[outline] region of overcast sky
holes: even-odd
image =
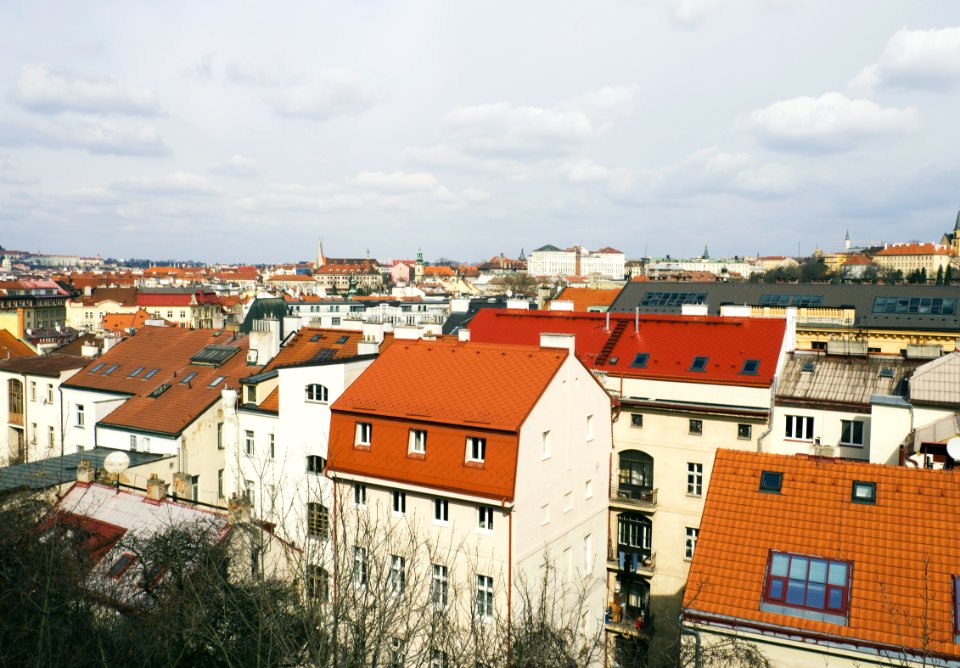
[[[312,258],[320,235],[329,256],[412,257],[421,246],[426,258],[482,259],[502,252],[512,257],[544,244],[618,247],[629,256],[724,254],[792,254],[840,248],[846,229],[855,241],[938,240],[953,225],[960,202],[960,4],[955,0],[702,0],[350,2],[46,2],[6,2],[0,28],[0,246],[34,252],[272,263]]]

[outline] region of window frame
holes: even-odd
[[[752,440],[752,425],[747,423],[737,423],[737,436],[738,440]]]
[[[355,446],[364,447],[372,447],[372,423],[357,421],[356,423]]]
[[[412,428],[409,430],[408,443],[408,454],[412,454],[422,456],[426,455],[427,431],[424,429],[416,429]]]
[[[485,463],[486,447],[486,437],[467,436],[465,446],[465,459],[467,463],[481,464]]]
[[[777,612],[822,621],[845,624],[849,611],[850,592],[854,562],[773,550],[769,551],[760,608],[773,606]],[[811,584],[822,586],[823,606],[810,602]],[[814,563],[821,564],[824,570],[823,581],[815,580],[811,582],[811,567]],[[839,597],[839,605],[831,605],[834,592]],[[784,569],[776,569],[776,561],[783,563],[784,557],[786,561]],[[802,603],[788,600],[799,593]],[[834,577],[835,568],[844,572],[842,576]],[[801,567],[793,565],[803,563],[803,578],[799,577]],[[806,614],[791,612],[792,610],[807,611]],[[798,589],[802,581],[802,592]],[[843,580],[841,584],[835,580]],[[819,594],[813,593],[814,598]]]
[[[478,521],[477,530],[483,532],[492,532],[494,524],[493,506],[480,505],[482,506],[478,506]]]
[[[367,491],[366,484],[362,483],[358,483],[354,482],[354,505],[359,508],[365,508],[367,501]]]
[[[254,430],[244,430],[244,454],[248,456],[254,456],[255,452],[255,434]]]
[[[434,497],[434,523],[442,524],[445,525],[449,523],[449,501],[440,497]]]
[[[633,412],[635,413],[631,413],[631,420],[630,427],[633,428],[642,429],[644,420],[643,421],[644,415],[643,413],[637,413]]]
[[[305,402],[312,403],[325,404],[329,403],[329,389],[321,383],[310,383],[305,386]]]
[[[429,594],[431,602],[438,607],[446,607],[448,603],[449,583],[449,571],[447,565],[433,563],[431,571],[430,591]]]
[[[689,418],[689,429],[688,434],[701,436],[703,433],[703,419]]]
[[[392,490],[392,515],[395,517],[401,517],[405,515],[406,511],[406,492],[402,490]]]
[[[685,527],[685,554],[684,558],[687,560],[692,560],[694,556],[697,542],[699,535],[699,528],[695,527]]]
[[[813,416],[797,415],[785,415],[785,439],[808,442],[814,441],[814,436],[815,422]]]
[[[687,462],[687,490],[686,492],[688,496],[703,497],[703,464],[696,462]]]
[[[326,460],[324,457],[317,455],[306,455],[306,469],[308,473],[322,474],[326,464]]]
[[[320,502],[314,502],[312,501],[307,503],[307,519],[306,524],[308,537],[323,540],[328,540],[330,533],[330,513],[328,508]]]
[[[494,590],[493,577],[479,574],[476,574],[475,604],[474,608],[476,616],[479,620],[484,621],[492,620],[494,609]]]
[[[841,420],[841,432],[839,444],[846,447],[864,447],[864,442],[865,422],[861,420]],[[859,443],[855,440],[857,436],[857,431],[859,431]]]

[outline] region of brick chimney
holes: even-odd
[[[166,497],[167,484],[155,473],[147,480],[146,489],[147,489],[146,498],[155,501],[161,501]]]
[[[76,470],[77,482],[84,483],[91,483],[95,481],[96,468],[87,459],[82,459]]]

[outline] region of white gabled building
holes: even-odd
[[[579,245],[564,250],[551,245],[547,245],[533,251],[528,260],[528,274],[541,277],[584,276],[622,280],[625,275],[625,255],[616,249],[605,247],[595,251],[590,251]]]

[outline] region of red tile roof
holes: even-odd
[[[683,605],[690,620],[719,619],[724,626],[741,624],[771,632],[832,642],[905,650],[960,658],[960,644],[954,642],[953,577],[960,575],[960,471],[931,470],[844,461],[717,450]],[[759,610],[764,594],[766,568],[771,550],[849,562],[852,572],[846,625]],[[853,481],[876,482],[876,504],[851,502]],[[761,471],[783,472],[781,493],[759,492]]]
[[[929,243],[921,244],[893,244],[877,252],[875,255],[880,256],[949,255],[955,254],[951,247]]]
[[[35,357],[37,354],[26,344],[9,331],[4,329],[0,329],[0,360]]]
[[[574,306],[574,311],[581,312],[585,312],[591,307],[609,307],[620,293],[620,289],[598,289],[575,287],[566,287],[555,300],[572,301]]]
[[[132,314],[105,314],[102,320],[101,326],[104,331],[111,332],[122,332],[128,329],[139,329],[143,327],[146,320],[154,319],[155,317],[142,308]],[[172,322],[166,324],[173,327]]]
[[[330,470],[479,494],[495,498],[512,498],[515,482],[517,449],[519,429],[569,354],[563,349],[419,340],[394,342],[341,396],[332,407],[329,465]],[[487,438],[487,456],[482,468],[465,464],[465,439],[469,434]],[[408,435],[410,427],[427,429],[427,453],[423,459],[407,457]],[[372,446],[368,449],[354,448],[356,420],[373,423]]]
[[[674,381],[768,387],[772,382],[786,329],[785,319],[774,319],[701,316],[639,315],[639,332],[635,331],[634,316],[627,314],[610,314],[610,331],[606,329],[606,314],[555,312],[526,312],[483,308],[468,324],[472,341],[538,345],[541,332],[575,334],[576,354],[585,365],[613,375]],[[709,357],[705,372],[690,371],[695,356]],[[756,374],[746,375],[741,372],[747,359],[760,361]],[[630,366],[638,353],[650,354],[646,366],[642,368]]]

